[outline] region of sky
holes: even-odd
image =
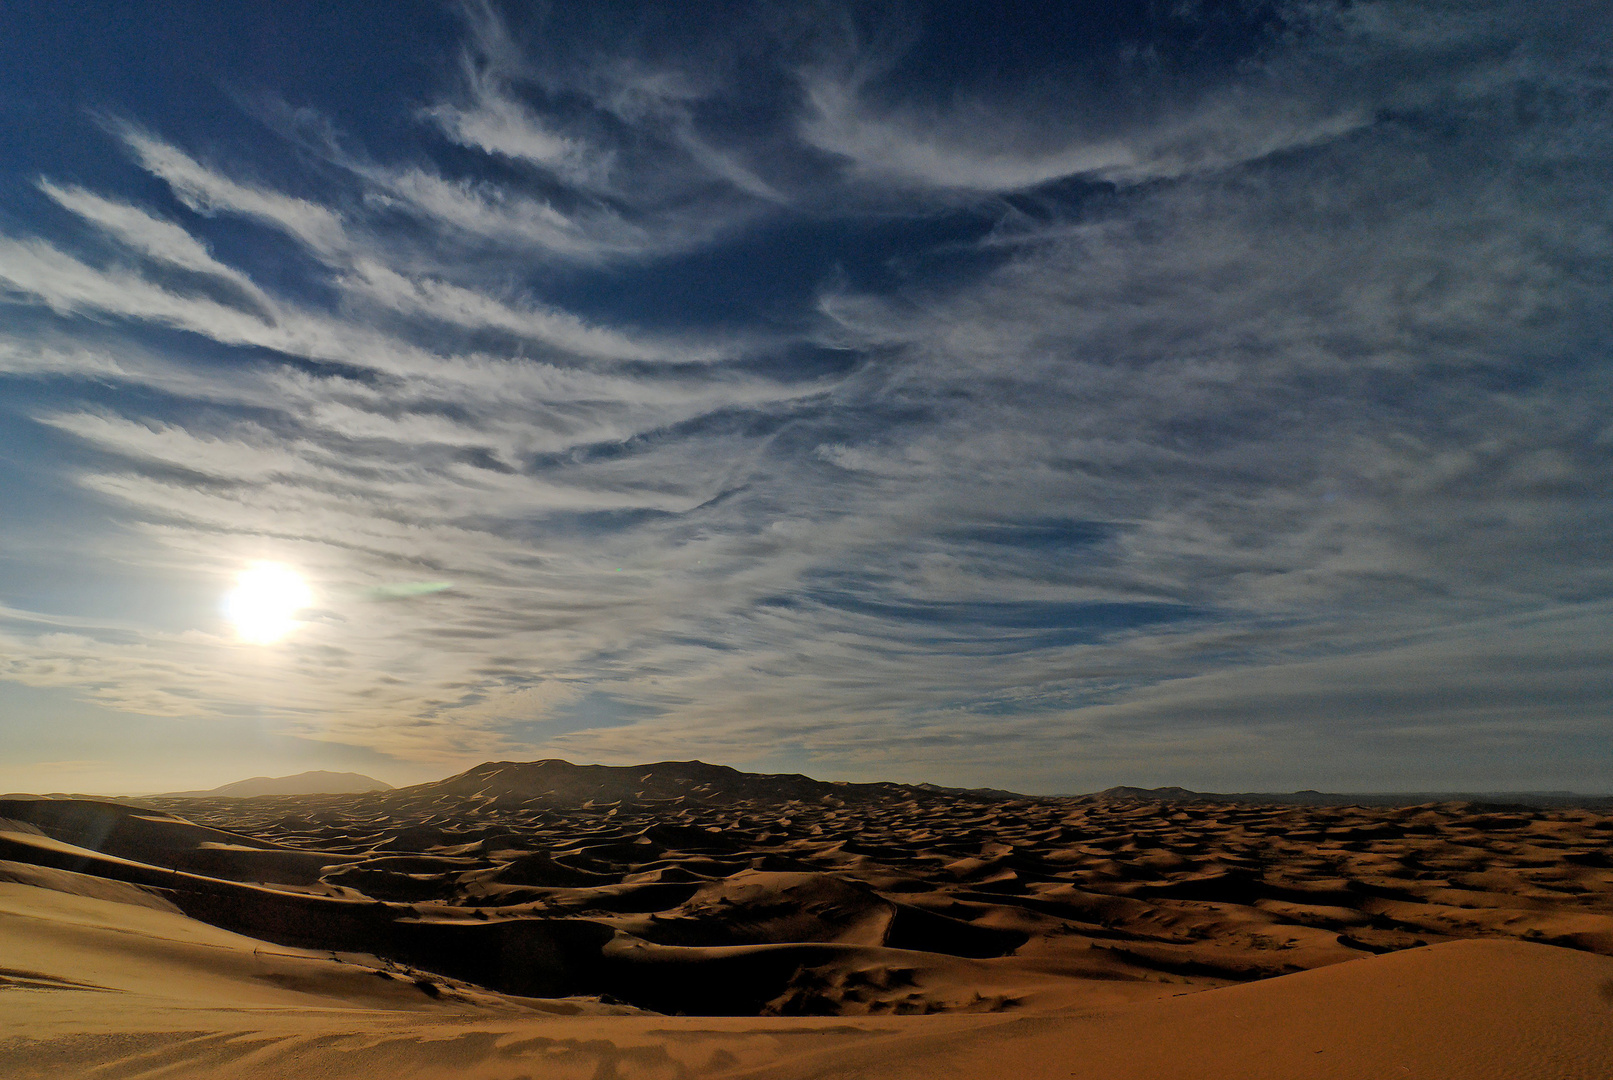
[[[1606,2],[842,3],[59,2],[0,2],[0,790],[142,792],[314,769],[359,770],[396,784],[435,779],[488,759],[638,762],[696,757],[749,769],[1063,793],[1166,783],[1211,790],[1613,790],[1613,70],[1613,9]],[[284,606],[263,632],[241,614],[241,588]]]

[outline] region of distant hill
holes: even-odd
[[[280,777],[256,777],[224,785],[210,790],[167,793],[168,797],[217,797],[246,798],[264,796],[317,794],[342,794],[392,790],[392,785],[362,774],[348,772],[308,771],[290,776]]]
[[[401,794],[499,797],[524,799],[539,798],[565,804],[663,801],[681,798],[698,802],[753,800],[774,802],[839,800],[850,803],[897,798],[935,799],[943,790],[921,784],[823,782],[800,774],[757,774],[697,761],[669,761],[632,766],[578,765],[557,758],[532,762],[489,762],[443,780],[397,790]],[[947,792],[982,799],[1003,798],[995,792]]]
[[[1249,792],[1237,793],[1200,792],[1178,787],[1145,788],[1118,786],[1084,797],[1088,799],[1107,801],[1135,800],[1177,803],[1233,803],[1308,806],[1414,806],[1435,803],[1459,802],[1544,808],[1561,807],[1582,807],[1605,808],[1613,805],[1613,796],[1584,795],[1565,791],[1535,792],[1452,792],[1330,793],[1308,789],[1290,793]]]

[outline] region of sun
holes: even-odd
[[[312,590],[297,572],[280,563],[257,562],[240,574],[235,588],[226,595],[224,603],[225,612],[242,641],[263,645],[279,641],[292,631],[298,622],[297,614],[312,603]]]

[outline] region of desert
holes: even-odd
[[[1613,1080],[1613,0],[784,0],[664,4],[634,0],[26,0],[0,4],[0,794],[0,1080],[1327,1080]]]
[[[1602,1077],[1613,1054],[1613,813],[1601,805],[1310,805],[1130,789],[1066,798],[744,773],[698,762],[586,767],[556,760],[490,763],[435,783],[357,793],[126,800],[9,796],[0,801],[0,1067],[6,1076],[394,1077],[1273,1076]]]

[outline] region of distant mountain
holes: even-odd
[[[219,797],[242,798],[265,796],[318,794],[342,794],[392,790],[392,785],[362,774],[348,772],[308,771],[296,775],[281,777],[256,777],[224,785],[210,790],[167,793],[169,797]]]
[[[1107,801],[1136,800],[1181,803],[1234,803],[1309,806],[1414,806],[1435,803],[1464,802],[1503,806],[1552,807],[1604,807],[1613,806],[1613,796],[1584,795],[1565,791],[1533,792],[1449,792],[1331,793],[1308,789],[1290,793],[1249,792],[1237,793],[1200,792],[1178,787],[1144,788],[1117,785],[1084,798]]]
[[[447,779],[397,790],[400,794],[470,796],[525,799],[540,798],[563,804],[666,801],[680,798],[697,802],[755,800],[782,803],[794,800],[814,802],[838,800],[850,803],[899,798],[934,799],[941,789],[891,783],[822,782],[800,774],[757,774],[697,761],[669,761],[633,766],[579,765],[555,758],[532,762],[488,762]],[[1000,797],[980,792],[959,793],[989,800]]]
[[[986,787],[968,788],[947,787],[930,783],[920,783],[912,786],[919,790],[939,794],[965,796],[988,800],[1021,800],[1033,798],[1025,794],[1004,789]]]
[[[1101,800],[1111,800],[1134,799],[1158,801],[1195,801],[1227,799],[1231,797],[1213,793],[1202,793],[1175,786],[1149,789],[1129,786],[1114,786],[1088,797]]]

